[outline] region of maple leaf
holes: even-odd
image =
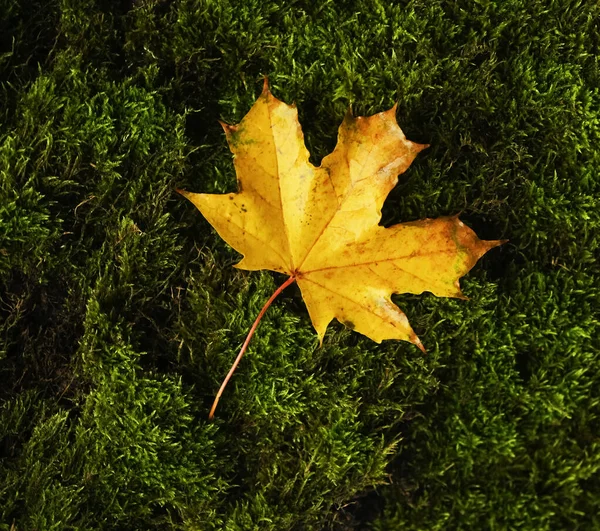
[[[399,224],[386,228],[379,225],[384,200],[419,152],[429,146],[408,141],[395,119],[396,107],[369,117],[354,117],[348,111],[339,129],[337,145],[318,167],[310,164],[295,106],[286,104],[271,95],[266,77],[262,93],[239,125],[221,123],[234,158],[239,190],[229,194],[200,194],[177,190],[195,205],[226,242],[244,256],[236,267],[247,270],[267,269],[289,275],[289,279],[274,294],[262,310],[220,391],[229,379],[264,311],[281,290],[296,280],[321,343],[327,327],[333,318],[377,342],[387,339],[406,340],[425,350],[403,312],[390,300],[393,293],[421,293],[427,290],[438,296],[465,298],[457,280],[471,269],[483,254],[508,240],[481,241],[456,215]]]

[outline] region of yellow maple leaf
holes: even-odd
[[[289,279],[274,295],[295,280],[299,286],[313,324],[321,342],[328,325],[334,318],[377,342],[387,339],[406,340],[425,350],[404,313],[390,300],[393,293],[419,293],[429,291],[438,296],[464,298],[457,280],[469,271],[481,256],[506,240],[484,241],[458,219],[458,215],[398,224],[387,228],[378,225],[384,200],[419,152],[429,146],[408,141],[394,118],[397,106],[369,117],[354,117],[348,111],[339,129],[337,145],[318,167],[310,164],[295,106],[285,104],[271,95],[266,77],[262,93],[239,125],[222,124],[235,161],[239,192],[227,194],[200,194],[177,190],[194,204],[228,244],[244,256],[236,267],[247,270],[271,270],[289,275]]]

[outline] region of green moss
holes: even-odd
[[[516,529],[599,529],[600,287],[599,249],[600,35],[595,27],[600,8],[593,1],[537,2],[356,2],[98,1],[0,2],[0,530],[19,529]],[[231,267],[239,258],[174,188],[215,194],[236,191],[232,158],[218,120],[238,124],[260,92],[264,74],[275,96],[296,106],[314,164],[334,148],[338,128],[350,104],[354,115],[374,114],[398,104],[398,122],[410,140],[432,144],[403,176],[383,207],[383,225],[457,213],[482,238],[511,240],[486,255],[460,284],[469,301],[408,294],[395,297],[428,350],[426,357],[408,343],[375,343],[333,322],[320,349],[297,286],[288,288],[267,312],[211,423],[206,420],[212,399],[260,308],[282,279],[271,272],[242,272]]]

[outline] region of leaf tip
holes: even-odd
[[[415,345],[425,354],[427,354],[427,352],[424,346],[416,334],[415,333],[412,337],[411,335],[411,342]]]
[[[262,95],[265,95],[269,93],[269,84],[268,77],[266,74],[263,78],[263,84]]]
[[[486,252],[491,249],[498,246],[502,245],[510,241],[507,239],[502,239],[500,240],[484,240],[484,242],[486,246]]]
[[[226,123],[221,120],[217,120],[223,129],[226,135],[228,136],[237,129],[237,125],[231,125]]]

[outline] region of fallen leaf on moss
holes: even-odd
[[[399,224],[386,228],[379,225],[384,200],[419,152],[429,146],[408,141],[394,118],[396,107],[369,117],[354,117],[348,112],[339,128],[337,145],[318,167],[310,164],[295,106],[285,104],[271,95],[266,78],[262,93],[239,125],[222,124],[234,159],[239,192],[227,194],[201,194],[177,190],[195,205],[226,242],[244,256],[236,267],[247,270],[267,269],[289,275],[289,279],[273,296],[294,281],[298,283],[312,322],[321,341],[330,322],[335,318],[350,328],[378,342],[387,338],[408,341],[425,350],[404,313],[390,300],[393,293],[419,293],[429,291],[438,296],[464,298],[458,282],[487,251],[507,240],[482,241],[456,215]],[[257,324],[257,320],[239,356],[238,361]],[[262,315],[274,297],[263,308]]]

